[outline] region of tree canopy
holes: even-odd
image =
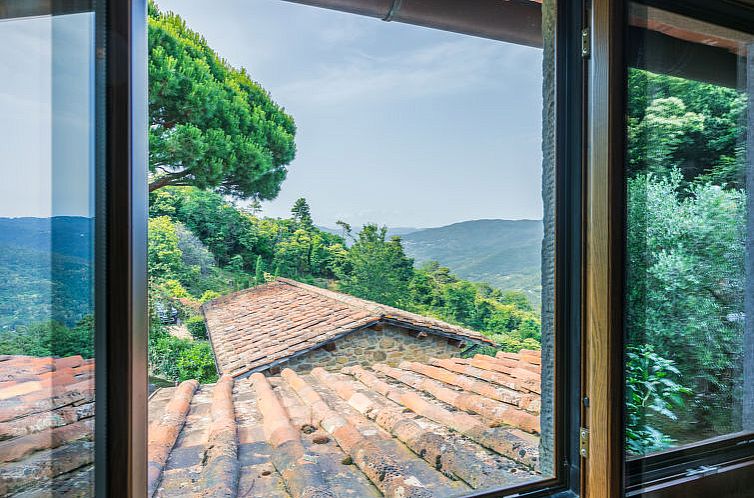
[[[271,199],[277,195],[287,172],[287,166],[294,158],[296,150],[294,140],[296,130],[294,122],[263,88],[252,80],[244,69],[235,69],[213,51],[203,37],[189,29],[180,17],[172,13],[161,13],[154,3],[150,1],[148,27],[149,73],[149,146],[150,192],[168,185],[189,185],[240,198]]]
[[[627,373],[629,412],[627,433],[630,450],[637,453],[661,449],[676,440],[697,441],[701,435],[711,436],[740,430],[740,414],[734,409],[740,390],[743,350],[747,198],[745,183],[746,94],[730,88],[633,69],[629,71],[628,109],[626,326],[629,352]],[[691,390],[680,392],[670,378],[678,379]],[[676,401],[688,402],[686,409]]]

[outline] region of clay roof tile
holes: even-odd
[[[330,290],[283,278],[278,278],[273,282],[220,297],[203,305],[202,308],[219,371],[236,375],[264,369],[274,361],[304,353],[332,340],[380,322],[388,322],[429,333],[471,342],[491,344],[492,342],[480,333],[435,319]]]

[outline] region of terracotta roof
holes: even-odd
[[[221,297],[204,304],[202,308],[219,371],[235,376],[264,369],[281,361],[309,351],[352,332],[380,323],[390,323],[434,334],[465,341],[492,344],[490,340],[477,332],[438,320],[337,292],[282,278],[266,284]]]
[[[317,367],[305,376],[285,368],[278,377],[257,373],[240,380],[225,374],[216,385],[198,385],[190,380],[175,388],[162,388],[149,400],[150,432],[149,458],[150,497],[246,496],[275,497],[437,497],[462,495],[476,490],[518,484],[539,478],[539,383],[539,352],[523,351],[519,354],[500,353],[497,358],[479,356],[469,359],[437,360],[426,364],[404,362],[397,368],[378,363],[369,368],[349,367],[336,374]]]
[[[78,356],[58,359],[0,355],[0,495],[5,496],[20,493],[31,496],[36,492],[59,495],[92,495],[94,447],[93,439],[94,423],[94,362]]]

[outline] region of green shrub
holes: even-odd
[[[199,303],[204,303],[212,300],[218,297],[220,297],[220,293],[212,290],[208,290],[203,293],[199,299]]]
[[[94,321],[92,315],[87,315],[71,329],[60,323],[52,321],[34,324],[27,327],[20,327],[12,331],[0,332],[0,354],[25,355],[42,357],[46,356],[63,357],[79,355],[85,358],[94,358]]]
[[[191,334],[194,339],[201,340],[207,340],[207,332],[204,320],[202,316],[197,315],[189,318],[184,322],[188,330]]]
[[[184,350],[179,354],[176,365],[178,372],[178,380],[182,381],[190,379],[195,379],[202,383],[212,383],[216,381],[218,377],[211,348],[208,342],[203,341],[196,342],[189,348]]]
[[[163,332],[150,332],[149,357],[150,367],[154,373],[160,376],[173,381],[178,380],[179,374],[177,365],[178,359],[183,352],[191,347],[193,342],[175,337]]]
[[[680,372],[675,366],[673,361],[662,357],[656,353],[653,346],[645,345],[626,348],[626,442],[628,451],[635,454],[658,451],[668,447],[675,441],[656,427],[658,423],[677,420],[676,411],[684,408],[684,396],[691,394],[691,390],[681,385],[675,380],[680,376]]]

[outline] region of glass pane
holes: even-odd
[[[754,235],[751,214],[751,115],[749,111],[754,60],[751,49],[753,36],[633,3],[630,9],[630,67],[628,71],[628,95],[626,180],[627,204],[626,302],[627,450],[630,456],[639,456],[752,429],[754,390],[754,315],[750,256],[746,249]]]
[[[94,13],[80,12],[63,15],[0,19],[0,135],[0,312],[0,494],[4,496],[93,496],[94,428],[94,311],[93,296],[94,208]],[[33,1],[23,7],[34,8]]]
[[[411,18],[418,26],[272,0],[238,2],[219,10],[209,3],[162,0],[150,12],[150,189],[149,254],[151,319],[150,373],[154,391],[150,401],[149,492],[159,496],[198,493],[264,497],[315,494],[334,496],[456,496],[538,482],[554,474],[554,252],[555,248],[554,69],[555,2],[474,2],[494,6],[481,13],[474,7],[445,12],[432,2],[431,12],[393,10],[394,20]],[[381,2],[352,2],[375,10]],[[429,29],[426,25],[447,27],[458,32]]]

